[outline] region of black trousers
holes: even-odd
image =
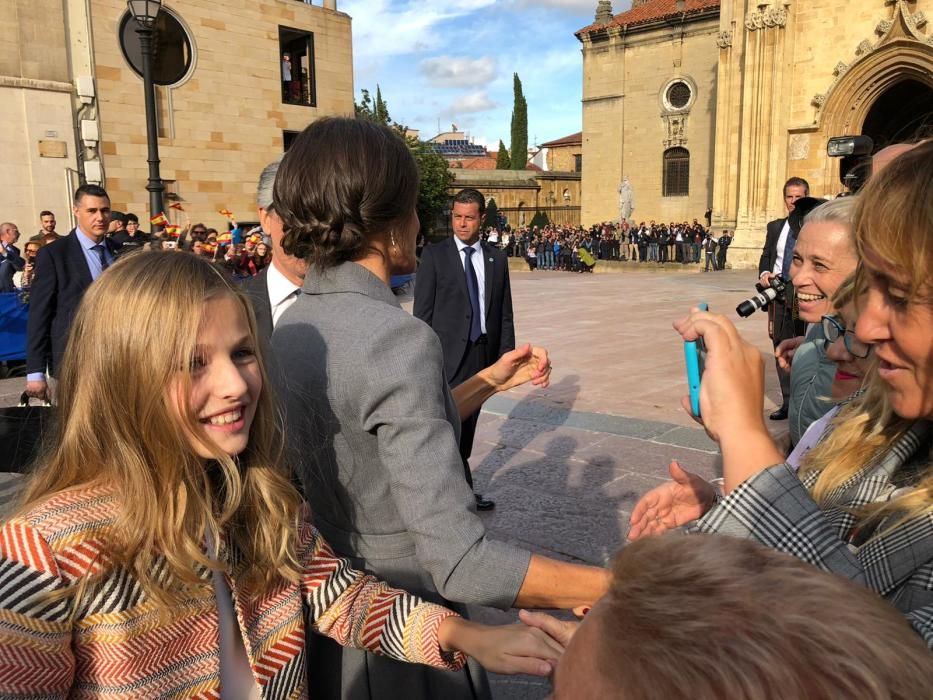
[[[459,367],[451,379],[450,384],[451,388],[456,387],[493,362],[489,357],[489,347],[484,334],[475,343],[468,341],[464,356]],[[461,430],[459,447],[466,481],[472,489],[473,485],[472,475],[469,464],[469,458],[471,454],[479,412],[478,411],[461,420]]]
[[[785,296],[786,302],[774,301],[771,305],[770,318],[772,326],[771,331],[774,349],[784,340],[806,334],[806,323],[795,318],[793,312],[793,302],[794,294],[792,286],[788,282]],[[775,357],[775,365],[779,379],[782,396],[782,405],[788,405],[790,390],[790,373],[782,370]]]

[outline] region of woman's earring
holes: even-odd
[[[391,234],[390,232],[390,237],[391,245],[394,247],[398,248],[397,244],[394,237],[394,232],[392,232]]]

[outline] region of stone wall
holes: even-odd
[[[582,223],[619,219],[618,188],[623,177],[628,177],[634,190],[635,206],[633,217],[638,221],[652,219],[670,221],[701,219],[711,201],[716,101],[716,81],[718,20],[714,11],[697,18],[628,29],[613,27],[603,34],[583,37],[583,188]],[[688,149],[690,156],[688,196],[662,197],[662,162],[665,149],[676,146]],[[682,80],[691,87],[691,99],[683,109],[673,109],[663,98],[673,80]]]
[[[217,209],[228,208],[241,220],[256,220],[255,189],[262,168],[283,152],[283,131],[299,131],[320,116],[353,114],[351,19],[346,14],[327,8],[286,0],[229,0],[221,5],[209,0],[179,0],[171,5],[194,38],[197,64],[189,80],[173,88],[158,88],[164,137],[159,139],[162,178],[169,181],[167,189],[180,195],[192,220],[218,227],[225,224]],[[148,208],[145,116],[142,82],[126,62],[117,43],[118,24],[127,6],[122,0],[92,0],[97,85],[100,97],[101,145],[107,187],[115,209],[138,212],[141,219]],[[317,107],[283,104],[278,26],[313,32]]]
[[[3,155],[3,166],[0,170],[0,220],[15,222],[25,236],[39,230],[38,212],[46,208],[55,208],[63,228],[68,222],[68,191],[74,179],[76,163],[75,144],[63,5],[61,0],[4,0],[0,16],[0,102],[3,106],[2,128],[0,132],[0,151]]]
[[[824,0],[792,5],[758,5],[742,0],[723,0],[719,38],[718,96],[713,214],[713,228],[735,228],[736,234],[729,256],[736,266],[756,265],[768,221],[783,216],[782,185],[789,176],[806,177],[815,196],[831,196],[841,191],[838,160],[827,157],[826,144],[831,136],[860,134],[869,108],[885,90],[907,77],[933,86],[933,46],[925,17],[933,12],[933,0],[877,2],[858,0],[847,4],[843,18],[836,3]]]
[[[500,170],[478,171],[450,169],[455,178],[448,191],[452,196],[461,189],[469,187],[479,190],[488,199],[492,198],[511,226],[529,225],[537,210],[548,212],[549,219],[555,223],[575,226],[580,224],[581,179],[579,174],[570,172],[549,172]]]
[[[562,172],[576,172],[576,157],[582,154],[582,140],[581,143],[555,146],[549,146],[546,154],[548,170]]]

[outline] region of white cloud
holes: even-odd
[[[520,7],[548,7],[561,9],[576,13],[589,14],[595,14],[597,4],[597,0],[513,0],[514,5]],[[631,3],[627,0],[614,0],[613,5],[613,13],[618,13],[629,9]]]
[[[470,15],[476,11],[493,5],[497,0],[461,0],[454,6],[437,7],[438,3],[425,3],[412,0],[402,3],[385,0],[344,0],[338,7],[352,17],[353,46],[355,59],[378,58],[424,52],[441,45],[445,39],[437,28],[438,24]]]
[[[458,118],[459,115],[484,112],[494,109],[498,106],[489,96],[485,90],[481,90],[457,96],[441,114],[442,117]]]
[[[433,87],[475,87],[485,85],[494,79],[497,74],[496,60],[488,56],[473,58],[443,55],[423,60],[419,65],[419,71]]]

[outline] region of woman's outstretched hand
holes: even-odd
[[[637,503],[630,518],[631,527],[627,539],[633,540],[646,536],[657,535],[695,520],[705,514],[715,501],[716,492],[713,486],[697,475],[683,469],[677,461],[671,461],[669,470],[672,480],[658,486],[646,493]]]
[[[521,609],[518,616],[522,622],[530,627],[538,629],[544,632],[565,649],[580,625],[580,621],[562,621],[548,614]]]
[[[499,360],[488,368],[488,378],[499,392],[505,391],[530,381],[533,385],[543,388],[548,386],[552,367],[546,350],[527,343],[515,349],[502,355]]]
[[[505,674],[525,674],[539,676],[547,676],[551,674],[563,652],[564,646],[543,630],[523,624],[493,626],[480,624],[457,617],[448,617],[441,624],[438,634],[442,649],[460,651],[472,657],[488,671]]]

